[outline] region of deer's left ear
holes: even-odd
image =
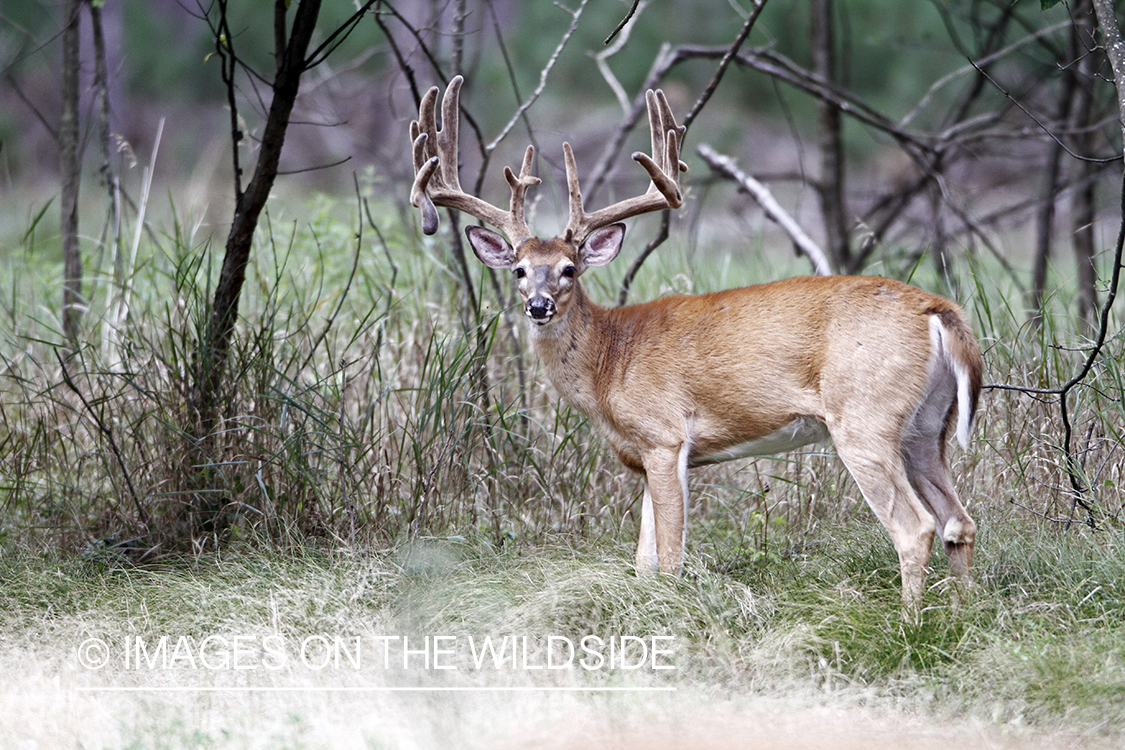
[[[595,230],[589,235],[580,250],[579,255],[583,268],[604,266],[613,260],[621,250],[626,226],[622,223],[615,223]]]

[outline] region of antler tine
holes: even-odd
[[[433,145],[436,141],[435,104],[439,91],[436,86],[429,89],[422,97],[419,108],[419,120],[410,122],[410,134],[411,140],[414,145],[414,166],[416,171],[421,168],[423,162],[436,154]],[[419,142],[419,135],[427,136]],[[430,148],[425,148],[426,144]]]
[[[589,230],[582,231],[585,215],[575,159],[569,142],[563,142],[565,168],[569,197],[568,203],[569,209],[569,219],[564,235],[565,239],[580,244]]]
[[[688,171],[688,166],[678,158],[678,151],[687,127],[677,125],[666,95],[660,89],[646,91],[646,102],[649,114],[653,159],[660,167],[663,172]],[[671,139],[675,141],[675,155],[673,155],[669,143]],[[639,152],[632,155],[634,159],[645,156]]]
[[[666,96],[661,90],[649,90],[646,95],[652,146],[652,156],[637,151],[632,156],[647,172],[652,183],[644,194],[627,199],[589,214],[584,210],[574,157],[570,145],[564,142],[564,154],[569,194],[569,221],[563,236],[579,245],[593,230],[635,215],[682,206],[683,198],[679,183],[679,173],[687,170],[687,165],[680,160],[680,146],[686,127],[677,125]]]
[[[508,166],[504,170],[505,177],[511,189],[512,196],[510,206],[510,212],[512,219],[526,228],[525,213],[525,202],[526,190],[541,183],[541,179],[530,174],[534,158],[534,146],[530,145],[526,148],[520,173],[517,177]]]
[[[446,188],[460,191],[458,162],[459,126],[459,95],[463,82],[463,77],[459,75],[453,78],[448,85],[442,100],[442,127],[437,136],[437,150],[442,159],[442,178]]]
[[[436,135],[435,104],[439,91],[437,87],[433,87],[424,94],[419,106],[419,120],[410,122],[413,163],[416,176],[410,195],[411,204],[421,209],[423,232],[428,235],[434,234],[438,226],[438,216],[435,205],[425,190],[441,161],[435,152]]]
[[[540,183],[540,179],[531,175],[534,149],[529,146],[518,178],[509,168],[505,168],[505,177],[511,188],[511,202],[508,212],[463,191],[460,186],[458,172],[459,93],[464,79],[460,75],[450,81],[442,100],[442,129],[436,130],[436,102],[439,91],[436,86],[427,91],[420,102],[419,119],[410,124],[414,167],[416,175],[411,191],[411,204],[421,209],[423,233],[433,235],[438,229],[437,206],[459,210],[502,230],[514,245],[532,236],[524,218],[524,205],[527,188]]]

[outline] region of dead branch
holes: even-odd
[[[707,144],[701,144],[697,149],[697,153],[717,172],[734,181],[756,201],[768,217],[779,225],[792,240],[797,251],[809,259],[818,275],[825,276],[833,275],[831,264],[823,250],[812,240],[776,200],[766,186],[751,176],[739,170],[731,157],[720,154]]]
[[[98,414],[82,392],[76,385],[71,378],[62,355],[56,347],[54,351],[59,363],[64,383],[79,399],[88,414],[107,441],[125,480],[127,489],[137,511],[138,518],[143,528],[147,531],[150,525],[150,519],[138,496],[120,450],[114,437],[112,430]]]

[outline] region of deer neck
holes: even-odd
[[[561,317],[545,327],[532,326],[532,336],[536,353],[543,364],[549,378],[561,395],[574,407],[588,416],[596,416],[599,410],[595,383],[602,363],[601,346],[609,311],[591,300],[579,282],[572,291],[572,299]]]

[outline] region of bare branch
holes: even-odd
[[[620,22],[603,42],[604,45],[609,45],[618,34],[633,20],[635,15],[643,8],[644,0],[634,0],[633,4],[624,19]]]
[[[1064,29],[1070,25],[1067,20],[1040,30],[1015,42],[1010,46],[994,52],[976,61],[970,60],[969,64],[944,76],[932,84],[916,105],[899,121],[899,127],[904,128],[910,124],[933,99],[936,94],[955,80],[1005,57],[1017,51],[1023,47],[1049,35]]]
[[[487,153],[491,153],[504,139],[528,109],[532,106],[542,93],[545,88],[548,76],[566,45],[576,29],[579,20],[588,0],[581,0],[577,10],[568,11],[572,16],[571,24],[559,42],[546,64],[540,72],[539,83],[528,99],[524,102],[495,139],[484,148]]]
[[[56,347],[54,351],[59,363],[64,383],[79,399],[92,420],[106,439],[122,473],[128,490],[138,514],[138,518],[143,528],[148,531],[150,521],[149,517],[138,496],[120,450],[117,444],[112,431],[95,411],[90,403],[71,378],[62,355]]]
[[[626,92],[608,65],[607,60],[621,50],[628,41],[636,21],[647,5],[649,0],[635,0],[629,14],[614,31],[605,43],[608,45],[613,38],[620,33],[619,37],[613,46],[593,55],[596,65],[620,104],[626,117],[629,115],[631,106]]]
[[[748,16],[735,40],[727,49],[711,80],[695,103],[692,109],[684,120],[684,129],[689,129],[694,120],[704,108],[718,86],[730,64],[734,59],[752,30],[765,6],[767,0],[755,0],[754,10]]]
[[[365,0],[361,6],[346,20],[330,33],[322,43],[309,54],[305,62],[305,70],[310,69],[319,65],[328,57],[350,36],[364,16],[379,0]]]
[[[630,289],[635,277],[646,260],[656,249],[666,241],[669,236],[671,210],[665,209],[661,214],[661,225],[657,235],[653,237],[634,261],[626,273],[622,281],[617,300],[617,306],[624,306],[627,302]]]
[[[707,144],[701,144],[697,149],[697,153],[716,171],[734,181],[753,197],[769,218],[774,221],[783,229],[793,242],[798,251],[808,257],[818,275],[825,276],[833,275],[831,265],[825,253],[803,230],[799,225],[774,198],[766,186],[737,168],[733,159],[720,154]]]
[[[499,18],[496,13],[491,0],[487,0],[487,5],[498,47],[505,64],[511,86],[517,105],[522,107],[523,101],[516,76],[516,69],[510,56],[501,30]],[[527,115],[528,110],[524,109],[523,118],[528,137],[532,145],[540,152],[542,151],[536,139],[535,132]],[[479,192],[484,173],[482,168],[476,187],[476,192]]]
[[[1038,126],[1039,129],[1055,142],[1055,144],[1073,158],[1080,161],[1087,161],[1095,163],[1106,163],[1121,160],[1121,155],[1105,158],[1089,157],[1076,153],[1070,149],[1056,133],[1038,118],[1007,90],[1003,87],[978,64],[974,62],[972,66],[977,69],[980,75],[991,84]]]

